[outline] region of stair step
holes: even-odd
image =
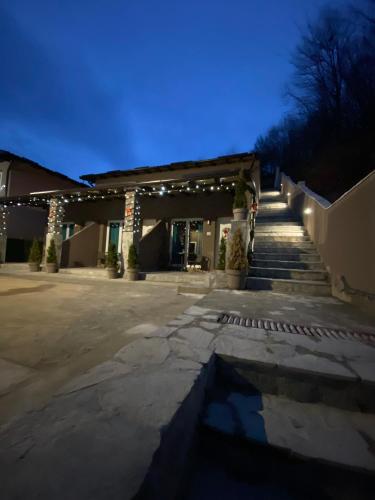
[[[193,294],[204,295],[208,294],[211,290],[210,288],[201,286],[197,286],[191,285],[192,286],[186,285],[179,285],[177,288],[177,294]]]
[[[307,281],[327,281],[328,275],[327,271],[323,270],[317,271],[318,270],[295,269],[274,268],[266,267],[260,267],[252,266],[250,270],[250,276],[254,277],[258,277],[282,279],[291,279]]]
[[[297,253],[277,251],[275,252],[263,252],[255,250],[253,257],[254,259],[271,260],[291,261],[292,262],[296,261],[305,262],[322,262],[318,253]]]
[[[266,227],[264,228],[273,227],[282,227],[286,226],[291,227],[295,227],[304,228],[303,224],[300,221],[296,220],[288,222],[283,222],[277,221],[273,223],[270,223],[262,221],[258,221],[258,218],[256,221],[256,227]]]
[[[274,242],[281,242],[279,243],[287,242],[296,243],[301,242],[307,242],[311,243],[310,237],[305,235],[287,235],[283,234],[279,235],[260,233],[257,232],[255,235],[255,244],[259,243],[260,244],[270,242],[271,245]]]
[[[331,292],[330,285],[326,282],[289,279],[279,279],[255,277],[247,277],[246,282],[246,288],[252,290],[270,290],[280,292],[301,294],[319,296],[330,296]]]
[[[268,260],[262,259],[256,258],[258,259],[253,259],[252,264],[255,267],[271,268],[292,269],[300,269],[321,270],[325,270],[322,262],[307,262],[292,260]]]
[[[313,246],[309,247],[286,247],[274,245],[255,245],[255,253],[267,253],[274,254],[273,259],[280,260],[284,260],[277,255],[281,254],[294,254],[298,255],[313,254],[317,254],[316,250]]]
[[[293,226],[279,226],[273,227],[268,225],[264,227],[256,225],[255,231],[257,235],[269,235],[267,234],[274,235],[307,235],[306,231],[303,227]]]

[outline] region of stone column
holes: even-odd
[[[6,206],[2,205],[0,205],[0,264],[6,261],[6,257],[7,235],[7,210]]]
[[[46,237],[45,252],[45,259],[46,259],[49,246],[52,239],[54,239],[56,248],[57,260],[58,266],[60,266],[61,258],[62,244],[63,240],[61,230],[63,220],[65,212],[64,202],[55,198],[51,198],[49,207],[48,224],[48,228]]]
[[[139,243],[141,236],[141,229],[140,206],[139,196],[137,191],[128,191],[125,196],[125,205],[124,226],[122,234],[122,264],[123,270],[126,271],[129,248],[131,244],[135,244],[138,254],[139,252]],[[125,277],[125,271],[123,276]]]

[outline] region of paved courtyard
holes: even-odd
[[[160,285],[141,282],[128,284],[122,280],[111,281],[83,279],[58,276],[50,277],[43,273],[33,276],[0,276],[0,424],[18,413],[41,406],[60,386],[94,366],[112,357],[115,352],[134,339],[134,335],[128,335],[126,331],[139,324],[149,324],[150,328],[163,325],[194,303],[198,298],[176,295],[176,286]]]
[[[375,472],[374,442],[375,344],[372,339],[363,340],[327,339],[222,323],[218,321],[222,312],[310,325],[321,325],[374,332],[371,319],[332,298],[292,296],[267,292],[241,292],[215,291],[202,298],[176,295],[176,286],[140,283],[113,282],[41,275],[24,277],[0,276],[2,328],[1,347],[3,395],[0,399],[4,424],[0,429],[0,481],[5,499],[133,499],[138,492],[137,499],[177,500],[189,464],[187,460],[198,422],[221,433],[280,449],[290,455],[371,474]]]

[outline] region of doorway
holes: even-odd
[[[121,237],[122,221],[119,221],[112,220],[108,221],[107,229],[106,246],[106,252],[108,252],[108,249],[110,244],[114,244],[117,252],[121,254]]]
[[[170,259],[171,266],[177,269],[184,270],[191,265],[201,265],[202,259],[202,248],[203,220],[201,219],[172,219],[171,236]]]

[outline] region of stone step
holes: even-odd
[[[287,246],[275,243],[272,245],[256,244],[254,249],[256,253],[267,253],[284,254],[282,253],[289,254],[298,254],[296,255],[303,254],[318,254],[315,248],[313,245],[309,246],[290,246],[293,244],[291,243]]]
[[[322,296],[331,296],[331,288],[327,282],[290,279],[279,279],[256,277],[246,277],[246,288],[252,290],[270,290],[285,293],[292,293],[305,295]]]
[[[282,234],[278,235],[255,232],[255,244],[267,244],[268,241],[271,245],[274,242],[281,242],[279,243],[288,242],[296,243],[301,242],[311,242],[310,237],[306,235],[286,235]]]
[[[178,285],[177,290],[177,294],[187,294],[204,295],[208,294],[211,290],[210,288],[201,286],[187,285]]]
[[[164,272],[144,272],[140,273],[140,278],[147,281],[173,283],[186,285],[196,287],[207,287],[207,275],[204,273],[184,272],[166,271]]]
[[[264,226],[258,224],[255,226],[256,234],[269,235],[307,235],[307,231],[301,226],[300,227],[296,226],[268,226],[270,225]]]
[[[363,436],[372,436],[375,417],[369,414],[365,415],[359,410],[355,411],[337,408],[318,402],[311,403],[293,400],[293,394],[300,392],[301,383],[294,384],[283,379],[279,381],[281,395],[243,390],[234,384],[230,392],[218,391],[209,400],[202,417],[202,423],[205,428],[235,438],[234,447],[238,441],[243,442],[255,443],[263,447],[258,450],[274,449],[285,453],[284,461],[293,456],[293,468],[298,464],[315,463],[334,466],[335,474],[339,471],[346,477],[354,472],[364,474],[360,478],[356,476],[351,480],[356,484],[355,491],[360,494],[354,498],[371,498],[363,492],[371,490],[372,475],[375,470],[375,458],[370,449],[365,443]],[[255,364],[238,368],[241,379],[249,376],[249,387],[258,387],[259,369]],[[323,381],[318,377],[315,382],[305,383],[305,392],[321,394],[322,389],[317,383]],[[345,398],[345,386],[338,391],[341,398]],[[278,498],[277,494],[266,495],[260,498]],[[284,396],[285,388],[292,393],[291,397]],[[272,385],[277,386],[278,380],[274,380]],[[332,469],[328,475],[332,481]],[[252,374],[248,371],[253,368]]]
[[[59,268],[59,274],[71,275],[88,278],[107,278],[107,269],[103,268],[78,267],[74,268]]]
[[[5,262],[7,263],[1,263],[0,266],[0,272],[9,273],[20,273],[29,272],[29,268],[28,263],[11,263]]]
[[[277,229],[285,227],[292,228],[297,228],[304,229],[304,228],[303,224],[299,221],[285,222],[281,222],[277,221],[273,223],[264,222],[257,219],[256,222],[256,228],[263,228],[267,229],[272,227]]]
[[[264,223],[268,225],[278,223],[284,224],[297,223],[300,225],[300,222],[295,217],[279,216],[273,216],[266,215],[262,216],[257,216],[256,221],[258,223]]]
[[[301,261],[289,260],[268,260],[262,259],[256,258],[258,259],[253,259],[252,264],[255,267],[271,268],[292,269],[301,269],[320,270],[324,270],[324,266],[322,262],[310,262],[306,261],[306,262]]]
[[[275,252],[261,252],[256,249],[252,257],[256,260],[258,259],[265,260],[277,260],[295,262],[302,262],[306,263],[307,262],[320,263],[321,261],[320,257],[318,253],[297,253],[277,251]]]
[[[293,216],[288,209],[281,209],[283,210],[277,209],[269,209],[265,210],[263,209],[259,209],[257,214],[258,218],[260,216],[268,216],[275,217],[284,216],[291,217]]]
[[[272,239],[269,243],[261,241],[258,246],[272,246],[280,248],[307,248],[314,247],[313,241],[309,240],[305,240],[293,242],[285,241],[272,241]],[[255,238],[255,245],[257,245],[257,241]]]
[[[290,269],[281,268],[259,267],[255,266],[251,266],[250,272],[250,276],[255,277],[290,279],[309,281],[327,281],[328,277],[327,271],[323,270]]]
[[[284,202],[278,201],[274,201],[276,202],[268,203],[262,203],[259,207],[258,211],[265,211],[269,210],[276,211],[289,211],[288,205]]]

